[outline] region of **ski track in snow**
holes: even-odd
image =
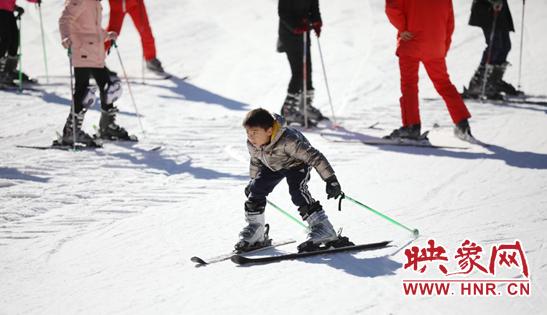
[[[533,105],[496,105],[469,101],[473,133],[491,147],[464,144],[452,136],[452,123],[442,100],[421,101],[422,124],[434,142],[470,146],[466,151],[337,143],[327,141],[315,130],[303,131],[310,142],[325,154],[334,167],[345,193],[421,232],[413,242],[407,232],[345,200],[342,213],[337,211],[338,201],[325,200],[323,183],[315,172],[309,184],[310,192],[323,204],[336,229],[340,227],[355,243],[393,239],[395,247],[372,252],[317,257],[262,266],[236,267],[229,261],[198,269],[188,259],[194,255],[212,256],[230,251],[243,224],[243,189],[248,181],[248,156],[241,122],[247,110],[260,106],[278,113],[290,74],[285,56],[274,51],[277,34],[277,2],[166,0],[163,6],[147,3],[160,58],[168,71],[186,79],[157,80],[131,85],[146,133],[142,134],[125,85],[117,122],[140,137],[139,143],[106,143],[102,149],[78,152],[19,148],[15,145],[48,145],[61,130],[71,105],[66,52],[60,47],[56,27],[62,2],[43,5],[44,22],[53,29],[45,33],[51,83],[19,94],[0,91],[0,273],[0,313],[15,314],[113,313],[238,314],[255,311],[258,305],[266,313],[333,314],[430,314],[540,313],[547,309],[545,240],[547,196],[547,128],[545,107]],[[395,31],[383,13],[385,3],[368,1],[321,2],[324,25],[321,42],[337,120],[347,131],[380,136],[400,126],[399,73],[395,51]],[[403,269],[406,248],[425,246],[431,237],[452,252],[467,238],[488,249],[494,245],[519,239],[525,247],[531,276],[532,296],[523,298],[404,297],[401,280],[416,277],[416,273]],[[455,3],[456,29],[447,62],[453,83],[459,88],[469,81],[485,43],[479,29],[466,27],[470,3]],[[547,95],[546,44],[531,38],[544,31],[546,2],[528,3],[522,86],[533,95]],[[26,10],[23,33],[23,69],[32,74],[44,75],[37,10],[21,1]],[[139,38],[131,22],[126,21],[118,45],[129,75],[140,81],[142,60]],[[268,206],[266,215],[273,239],[305,239],[304,231]],[[315,38],[311,44],[317,107],[325,114],[331,114]],[[268,198],[298,218],[283,181]],[[508,57],[514,66],[506,74],[507,81],[517,83],[519,34],[512,32],[513,49]],[[83,128],[91,134],[100,119],[97,103],[87,114]],[[439,97],[421,68],[420,95],[425,98]],[[264,252],[271,255],[295,250],[294,243]],[[511,2],[516,28],[520,28],[520,6]],[[122,71],[115,54],[106,60],[113,70]],[[518,279],[518,274],[508,272],[501,275]],[[108,6],[105,2],[104,22],[108,16]],[[367,128],[378,121],[376,129]]]

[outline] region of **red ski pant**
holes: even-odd
[[[425,69],[435,88],[445,102],[453,122],[456,124],[464,119],[470,118],[471,116],[468,110],[456,88],[451,82],[448,74],[445,59],[442,58],[424,61],[414,57],[404,56],[399,56],[399,62],[401,77],[401,89],[402,95],[400,102],[403,126],[409,126],[421,123],[419,110],[418,89],[418,73],[420,61],[424,64]]]
[[[134,24],[140,35],[143,51],[144,58],[146,61],[156,58],[156,52],[155,41],[152,32],[143,0],[138,0],[136,4],[128,7],[124,8],[122,1],[116,0],[110,0],[110,16],[107,31],[113,31],[120,34],[124,18],[127,12],[129,14]],[[110,41],[108,41],[105,46],[107,50],[110,48]]]

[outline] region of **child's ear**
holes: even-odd
[[[271,136],[273,133],[273,127],[271,127],[266,130],[267,135]]]

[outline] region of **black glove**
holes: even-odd
[[[15,7],[14,11],[16,12],[15,17],[17,19],[18,19],[23,15],[25,11],[22,7],[16,6]]]
[[[333,175],[326,179],[326,187],[327,199],[333,198],[336,199],[342,194],[342,192],[340,184],[337,180],[336,176],[334,175]]]

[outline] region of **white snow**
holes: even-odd
[[[138,144],[107,143],[103,149],[90,152],[41,151],[19,148],[15,145],[47,145],[60,132],[70,108],[68,59],[60,44],[57,22],[63,1],[43,3],[43,10],[50,79],[43,92],[0,93],[0,314],[241,314],[258,312],[268,314],[491,314],[541,314],[547,309],[547,253],[544,248],[547,225],[547,107],[532,105],[500,106],[468,102],[473,133],[491,147],[469,146],[469,150],[442,150],[402,147],[379,147],[329,142],[313,131],[304,134],[331,160],[345,193],[423,233],[415,242],[406,231],[345,200],[343,212],[337,212],[337,201],[326,200],[323,181],[314,173],[309,187],[326,208],[332,222],[357,243],[392,240],[396,246],[379,251],[337,255],[240,268],[229,261],[195,269],[190,256],[210,257],[230,251],[243,224],[243,191],[248,179],[247,151],[241,122],[246,111],[260,106],[278,112],[290,77],[285,55],[275,53],[277,26],[277,1],[187,0],[147,1],[160,59],[167,70],[179,76],[190,75],[188,80],[149,81],[131,85],[146,132],[143,136],[126,88],[119,103],[119,123],[142,138]],[[337,120],[348,130],[381,136],[400,125],[398,69],[395,51],[395,31],[383,13],[384,2],[348,0],[321,2],[325,28],[320,38]],[[484,247],[482,263],[487,265],[490,246],[522,241],[530,271],[531,297],[405,296],[401,281],[420,278],[445,279],[432,263],[424,275],[402,267],[408,261],[403,251],[413,246],[425,247],[431,237],[449,251],[451,271],[458,268],[454,252],[466,238]],[[521,86],[532,95],[547,95],[547,44],[541,38],[547,26],[545,1],[527,1]],[[467,83],[477,65],[485,41],[480,29],[467,26],[471,1],[454,1],[457,26],[447,64],[453,81],[459,88]],[[23,19],[23,69],[32,75],[44,75],[38,12],[29,3],[18,1],[28,10]],[[442,127],[432,131],[431,140],[440,144],[467,145],[451,137],[451,121],[442,100],[421,103],[422,125],[430,130],[435,122]],[[140,81],[142,56],[138,34],[127,16],[118,46],[128,72]],[[305,231],[269,206],[266,213],[273,239],[305,239]],[[512,33],[513,49],[508,57],[514,66],[507,71],[506,80],[517,85],[522,2],[509,1],[518,32]],[[317,106],[325,113],[331,114],[315,38],[312,47]],[[270,195],[270,200],[297,216],[284,182]],[[98,104],[87,114],[84,127],[90,133],[99,120]],[[422,71],[420,87],[422,97],[438,96]],[[513,268],[490,279],[523,278]],[[107,58],[110,68],[121,71],[115,52]],[[292,244],[267,254],[296,250]],[[468,279],[489,277],[475,271]],[[383,130],[366,129],[377,121]],[[109,4],[103,0],[106,25]],[[161,144],[162,150],[148,151]]]

